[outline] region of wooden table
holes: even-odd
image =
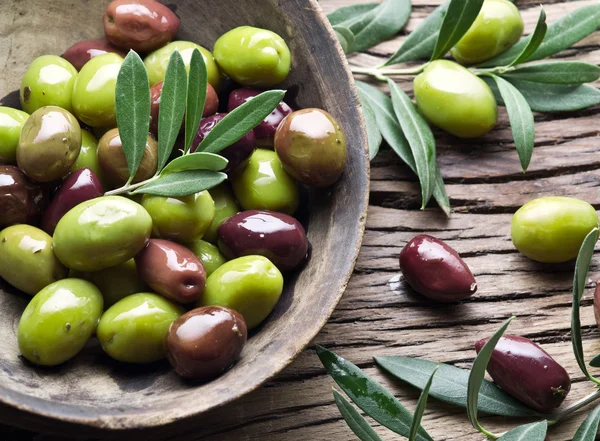
[[[600,207],[600,105],[582,112],[557,115],[536,115],[536,147],[528,174],[522,174],[503,107],[497,128],[485,137],[468,141],[454,139],[437,132],[439,162],[455,212],[448,221],[437,208],[418,211],[418,188],[415,177],[387,147],[372,163],[371,202],[363,248],[346,294],[316,341],[360,366],[394,392],[411,410],[419,392],[393,381],[374,366],[372,356],[397,355],[426,358],[468,368],[474,357],[473,342],[490,334],[513,313],[519,318],[510,325],[510,333],[527,336],[541,345],[567,368],[574,383],[567,404],[593,391],[592,385],[584,380],[573,357],[570,340],[570,313],[573,264],[540,265],[518,254],[509,239],[511,213],[534,197],[550,195],[575,196]],[[343,441],[356,439],[341,418],[331,395],[332,379],[325,374],[312,346],[277,378],[240,401],[198,419],[197,427],[190,427],[186,434],[176,434],[168,427],[145,434],[106,438],[101,441],[160,439],[174,441]],[[456,306],[434,305],[410,293],[399,280],[398,255],[403,245],[418,233],[429,233],[441,238],[462,254],[478,279],[479,291],[474,297]],[[484,438],[468,424],[465,411],[431,400],[422,423],[436,441],[478,441]],[[592,281],[600,276],[598,256],[592,267],[588,289],[583,301],[582,318],[585,350],[588,358],[600,352],[600,331],[595,327],[591,298]],[[560,55],[560,57],[600,64],[600,31]],[[351,58],[351,63],[363,66],[375,66],[397,48],[404,35]],[[548,0],[544,2],[549,22],[578,7],[599,2],[595,0],[566,2]],[[8,441],[53,441],[66,439],[1,428],[0,439]],[[551,441],[569,441],[586,413],[551,429]],[[413,14],[406,30],[412,30],[441,0],[413,0]],[[519,0],[528,33],[534,28],[539,11],[538,0]],[[483,417],[485,427],[497,432],[516,424],[520,421]],[[324,11],[365,0],[320,0]],[[400,439],[397,435],[377,427],[384,440]],[[400,82],[403,88],[410,91],[409,79]]]

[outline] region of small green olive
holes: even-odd
[[[186,245],[200,260],[202,263],[206,272],[207,277],[211,275],[215,270],[227,262],[227,260],[216,246],[204,240],[196,240]]]
[[[564,262],[576,258],[583,241],[589,232],[598,225],[598,216],[594,208],[586,202],[575,198],[563,197],[542,197],[528,202],[513,215],[511,228],[512,240],[516,248],[524,255],[539,262],[550,263]]]
[[[85,129],[81,129],[81,147],[80,152],[75,162],[71,167],[70,172],[74,172],[84,168],[88,168],[93,171],[103,184],[104,183],[104,179],[101,167],[100,166],[97,154],[98,146],[98,140],[94,135]]]
[[[217,244],[217,228],[227,219],[240,211],[239,207],[231,190],[226,184],[222,184],[209,190],[209,192],[214,201],[215,207],[215,213],[214,218],[209,228],[202,237],[202,239],[215,245]]]
[[[30,116],[27,113],[16,109],[0,106],[0,165],[12,165],[16,164],[16,152],[22,127]]]
[[[64,279],[47,286],[34,296],[24,311],[18,326],[18,342],[20,351],[26,359],[37,365],[52,366],[60,364],[68,360],[81,351],[95,331],[103,309],[103,300],[100,291],[90,282],[79,279]]]

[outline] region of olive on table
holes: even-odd
[[[0,166],[0,229],[15,224],[36,224],[39,220],[49,201],[48,191],[44,188],[28,179],[17,166]]]
[[[414,79],[414,92],[417,106],[426,119],[434,125],[460,138],[471,138],[481,136],[488,132],[497,124],[497,105],[493,93],[484,81],[462,66],[449,60],[436,60],[429,63],[423,72]]]
[[[285,214],[267,211],[249,210],[235,215],[224,221],[218,229],[218,244],[221,251],[227,258],[231,259],[247,255],[261,255],[267,257],[281,271],[291,271],[305,262],[309,248],[308,240],[303,226],[293,217]]]
[[[94,40],[87,40],[76,43],[68,48],[63,54],[62,57],[71,63],[76,70],[80,71],[85,64],[94,57],[108,53],[114,53],[124,58],[126,56],[126,52],[121,49],[114,46],[104,39],[96,39]]]
[[[285,170],[292,176],[304,184],[315,187],[326,187],[331,185],[339,179],[343,172],[346,158],[346,143],[344,134],[338,122],[328,113],[320,109],[310,108],[293,112],[284,119],[277,129],[274,140],[275,150]]]
[[[240,210],[235,197],[229,187],[225,184],[220,184],[220,185],[209,190],[210,195],[213,199],[215,206],[215,212],[213,220],[209,228],[202,237],[202,239],[215,245],[217,244],[217,229],[225,220],[239,212]]]
[[[46,366],[52,366],[60,364],[70,359],[82,350],[88,340],[94,333],[103,309],[103,299],[99,290],[90,282],[79,279],[64,279],[48,285],[34,296],[23,312],[18,327],[18,342],[20,351],[25,358],[34,364]]]
[[[456,302],[469,297],[475,293],[477,289],[476,281],[471,271],[455,250],[442,241],[431,236],[422,234],[417,236],[407,243],[401,252],[399,260],[402,274],[409,285],[420,294],[432,300],[443,302]]]
[[[16,152],[19,140],[19,137],[23,126],[29,117],[29,114],[20,110],[2,106],[0,106],[0,165],[11,165],[16,164]]]
[[[165,342],[167,357],[177,374],[184,378],[196,380],[209,380],[218,376],[230,368],[239,358],[247,339],[247,326],[242,316],[237,312],[228,308],[216,306],[208,306],[192,310],[184,314],[171,324]]]
[[[53,239],[42,230],[32,226],[20,224],[8,227],[0,232],[0,277],[16,288],[28,294],[34,295],[47,286],[54,282],[67,277],[67,270],[57,258],[53,250]]]
[[[214,43],[214,57],[221,70],[239,84],[246,86],[265,88],[276,85],[284,81],[289,74],[291,63],[290,51],[284,40],[277,34],[269,30],[248,26],[242,26],[233,29],[224,34]]]
[[[155,292],[172,301],[185,304],[197,301],[204,291],[206,280],[206,273],[202,263],[192,251],[184,246],[173,242],[161,239],[151,239],[143,250],[136,255],[135,259],[138,271],[139,278],[143,281]]]
[[[521,336],[504,335],[498,342],[493,352],[487,367],[487,371],[497,385],[515,398],[537,411],[545,414],[550,413],[562,403],[570,391],[571,381],[565,369],[558,363],[542,348],[530,340]],[[487,341],[487,338],[476,342],[475,347],[478,353]]]
[[[283,276],[274,264],[264,256],[245,256],[227,262],[214,271],[207,279],[205,290],[197,306],[222,306],[236,310],[243,316],[249,329],[253,329],[266,319],[277,303],[283,290]]]
[[[71,167],[70,171],[74,172],[83,168],[87,168],[94,172],[101,182],[104,182],[103,172],[100,166],[97,153],[98,147],[98,139],[91,133],[85,129],[81,129],[81,133],[82,139],[80,152],[76,160]]]
[[[152,293],[137,293],[124,298],[116,303],[106,310],[100,319],[97,329],[97,337],[104,351],[111,357],[120,361],[132,363],[151,363],[165,358],[166,354],[164,346],[164,341],[171,324],[184,313],[183,309],[179,306],[162,297]]]
[[[216,246],[202,239],[198,239],[185,245],[201,260],[206,273],[206,277],[208,277],[218,268],[224,264],[227,260]]]
[[[78,271],[97,271],[123,263],[130,259],[143,249],[149,238],[152,228],[152,219],[146,210],[140,205],[126,198],[118,196],[103,196],[98,198],[86,201],[78,205],[65,214],[58,223],[54,232],[54,251],[59,260],[66,266]]]
[[[251,156],[247,167],[235,175],[232,180],[232,185],[235,196],[242,208],[246,210],[254,209],[276,211],[291,215],[297,210],[299,203],[299,191],[297,183],[284,169],[276,153],[270,150],[258,148]]]
[[[39,182],[50,182],[62,178],[71,168],[80,152],[82,136],[78,121],[72,114],[61,108],[54,106],[48,106],[36,110],[25,123],[22,129],[16,153],[18,167],[30,178]]]
[[[598,216],[594,208],[586,202],[579,199],[566,197],[542,197],[528,202],[519,209],[513,216],[511,226],[511,234],[513,243],[519,252],[530,258],[539,262],[550,263],[565,262],[577,257],[580,247],[588,233],[594,228],[598,226]]]

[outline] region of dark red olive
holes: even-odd
[[[269,211],[248,210],[239,213],[227,219],[218,227],[217,232],[219,249],[229,259],[250,255],[261,255],[266,257],[270,260],[282,271],[288,271],[296,268],[305,261],[308,251],[308,242],[304,228],[294,217],[285,214]]]
[[[158,294],[168,299],[184,304],[196,301],[203,293],[206,281],[206,272],[200,260],[191,250],[177,243],[161,239],[150,239],[145,249],[140,252],[135,258],[139,278],[154,290]]]
[[[78,71],[91,59],[97,56],[109,53],[116,53],[122,57],[126,56],[126,52],[113,46],[107,41],[104,39],[98,39],[96,40],[89,40],[78,42],[67,49],[62,56],[64,58],[72,64]]]
[[[211,380],[230,368],[239,358],[247,339],[247,327],[242,315],[233,310],[218,306],[207,306],[192,310],[184,314],[172,323],[165,339],[165,347],[168,360],[179,375],[187,379],[200,380]]]
[[[96,174],[89,168],[83,168],[68,175],[52,200],[42,219],[41,228],[52,236],[55,228],[61,218],[70,210],[77,205],[85,201],[99,197],[104,194],[104,190],[100,181]]]
[[[42,186],[30,180],[18,167],[6,165],[0,167],[0,229],[15,224],[29,224],[36,225],[49,202],[49,189],[47,185]]]
[[[224,172],[230,174],[238,168],[246,165],[248,159],[256,147],[256,140],[253,129],[238,141],[232,145],[222,150],[219,154],[226,158],[229,162]],[[218,113],[202,119],[199,126],[196,136],[192,144],[191,152],[195,152],[200,143],[207,135],[227,114],[225,113]]]
[[[293,111],[288,104],[282,101],[273,111],[270,115],[265,118],[254,130],[256,138],[259,144],[264,145],[273,145],[273,138],[278,127],[282,120]],[[229,112],[263,92],[252,88],[240,88],[231,92],[228,101],[228,110]]]
[[[459,301],[469,297],[477,291],[477,285],[475,279],[469,268],[456,251],[440,240],[428,235],[418,235],[409,242],[402,250],[400,256],[400,268],[405,279],[415,291],[426,297],[436,301],[449,303]]]
[[[571,381],[566,370],[538,345],[526,338],[518,336],[505,335],[498,342],[492,354],[487,370],[495,383],[515,398],[541,413],[550,413],[561,404],[568,394],[571,387]],[[487,338],[476,342],[475,347],[478,353],[487,341]]]

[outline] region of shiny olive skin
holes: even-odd
[[[194,49],[198,49],[201,53],[204,59],[207,68],[208,76],[208,81],[218,93],[220,87],[221,79],[221,73],[215,61],[212,53],[203,47],[192,42],[186,41],[174,41],[151,53],[143,60],[147,70],[151,86],[159,82],[164,80],[166,70],[171,54],[176,50],[179,52],[183,60],[187,71],[189,71],[189,66],[192,54]]]
[[[233,29],[224,34],[214,43],[214,57],[221,70],[239,84],[252,87],[267,88],[283,82],[289,74],[291,62],[290,50],[284,40],[274,32],[264,29],[248,26],[242,26]]]
[[[328,113],[320,109],[310,108],[294,112],[286,117],[279,126],[276,132],[274,140],[275,150],[285,170],[296,179],[307,185],[315,187],[328,187],[338,180],[343,173],[346,156],[346,143],[344,134],[338,122]]]
[[[42,219],[41,228],[51,236],[54,232],[55,228],[61,218],[70,210],[77,205],[85,201],[99,197],[104,194],[104,190],[97,176],[89,169],[82,169],[70,174],[64,181],[45,212]]]
[[[588,233],[594,228],[598,226],[598,217],[594,208],[586,202],[575,198],[561,197],[542,197],[528,202],[519,209],[512,218],[511,231],[513,244],[524,255],[539,262],[550,263],[565,262],[577,257],[580,247]]]
[[[291,271],[305,262],[309,248],[308,242],[304,228],[295,218],[285,214],[267,211],[249,210],[235,215],[224,221],[218,229],[218,245],[223,255],[230,259],[247,255],[261,255],[266,257],[274,263],[280,271]]]
[[[42,187],[28,179],[17,166],[0,166],[0,229],[15,224],[37,224],[43,211],[45,210],[49,202],[49,195],[47,189]]]
[[[103,173],[104,178],[110,187],[115,188],[123,186],[127,181],[129,177],[129,172],[118,128],[115,128],[105,133],[99,141],[97,154],[99,163]],[[155,138],[148,134],[145,150],[138,169],[132,183],[137,183],[150,178],[156,173],[158,162],[158,144]]]
[[[53,283],[47,286],[34,296],[23,312],[18,327],[18,343],[21,354],[28,360],[36,365],[53,366],[63,363],[73,357],[82,350],[86,343],[94,333],[103,309],[103,299],[99,290],[90,282],[79,279],[65,279]]]
[[[146,244],[152,230],[152,220],[150,216],[142,206],[128,199],[118,196],[105,196],[86,201],[78,205],[65,214],[57,224],[54,234],[54,251],[59,260],[68,267],[78,271],[97,271],[123,263],[135,256]]]
[[[170,326],[184,312],[181,307],[153,293],[137,293],[120,300],[105,311],[101,318],[97,328],[97,337],[104,351],[111,357],[117,360],[130,363],[151,363],[165,358],[164,341]]]
[[[460,64],[476,64],[491,58],[503,52],[512,46],[521,38],[524,28],[523,20],[517,7],[508,0],[485,0],[476,19],[467,32],[451,50],[452,55]]]
[[[283,290],[283,276],[274,264],[264,256],[245,256],[227,262],[214,271],[207,279],[205,290],[197,306],[222,306],[236,310],[243,316],[249,329],[253,329],[266,319],[277,303]]]
[[[67,270],[56,257],[53,248],[53,239],[43,231],[35,227],[21,224],[8,227],[0,232],[0,277],[16,288],[26,293],[34,295],[51,283],[67,277]]]
[[[114,53],[107,53],[93,58],[83,66],[78,75],[73,88],[72,104],[74,113],[81,121],[91,127],[116,127],[116,107],[115,94],[117,77],[124,58]]]
[[[217,245],[217,230],[223,221],[239,212],[240,209],[231,189],[226,184],[222,184],[209,190],[210,195],[213,199],[215,206],[215,212],[213,220],[209,228],[202,237],[202,239],[214,245]]]
[[[431,236],[422,234],[415,237],[402,249],[399,260],[402,274],[409,285],[420,294],[432,300],[447,303],[460,301],[473,295],[477,289],[476,281],[468,266],[461,258],[456,251],[442,241]]]
[[[97,39],[93,40],[87,40],[76,43],[70,47],[63,53],[62,57],[71,63],[76,70],[80,71],[85,64],[94,57],[108,53],[114,53],[124,58],[127,55],[125,51],[112,45],[104,39]]]
[[[229,369],[239,358],[247,339],[247,327],[243,318],[238,312],[227,308],[216,306],[208,306],[189,311],[173,322],[170,327],[165,342],[167,357],[177,374],[187,379],[196,380],[211,380]]]
[[[223,171],[230,176],[235,170],[241,169],[247,165],[248,159],[256,147],[256,138],[253,129],[238,141],[222,150],[219,154],[227,159],[229,163]],[[227,114],[225,113],[218,113],[202,119],[198,128],[196,136],[192,144],[191,151],[195,152],[201,142],[208,134]]]
[[[232,185],[235,196],[243,209],[248,210],[254,209],[276,211],[291,215],[297,210],[299,203],[299,192],[297,183],[284,169],[276,153],[270,150],[258,148],[252,155],[246,168],[234,176],[232,180]]]
[[[498,342],[493,352],[487,368],[489,374],[497,385],[515,398],[537,411],[545,414],[550,413],[562,403],[570,391],[571,381],[566,370],[539,346],[530,340],[520,336],[504,335]],[[476,351],[479,352],[488,339],[482,339],[475,344]]]
[[[154,0],[114,0],[107,7],[104,14],[104,26],[105,36],[108,41],[116,46],[138,52],[148,52],[160,48],[172,40],[180,27],[180,20],[169,8]]]
[[[77,69],[65,59],[54,55],[44,55],[37,58],[31,63],[22,79],[20,87],[20,94],[21,108],[26,112],[30,114],[39,109],[46,106],[58,106],[72,113],[72,106],[71,101],[73,88],[77,75]]]
[[[210,276],[215,270],[224,264],[227,260],[216,246],[204,240],[199,239],[185,245],[201,260],[206,273],[206,277]]]
[[[191,242],[196,239],[200,239],[208,229],[214,218],[214,203],[211,196],[206,190],[189,196],[181,197],[167,197],[152,195],[144,195],[142,201],[143,206],[151,216],[153,223],[153,236],[170,240],[181,243]]]
[[[98,139],[91,133],[85,129],[81,129],[81,133],[82,139],[80,152],[76,160],[71,167],[70,171],[73,172],[85,168],[92,170],[102,183],[104,180],[103,173],[100,166],[97,153],[98,147]]]
[[[22,127],[29,117],[29,114],[20,110],[2,106],[0,106],[0,165],[11,165],[16,164],[16,152]]]
[[[49,182],[57,180],[67,174],[80,152],[81,144],[81,130],[77,119],[69,112],[61,108],[53,106],[48,106],[36,110],[25,123],[22,129],[16,153],[18,166],[30,178],[39,182]]]
[[[161,239],[151,239],[143,250],[135,257],[139,278],[143,281],[156,293],[174,302],[185,304],[197,301],[204,291],[206,280],[206,273],[201,261],[191,250],[177,243]]]
[[[460,138],[472,138],[481,136],[490,131],[497,123],[497,105],[493,93],[484,81],[465,68],[456,63],[446,60],[436,60],[429,63],[425,70],[414,79],[414,90],[417,106],[426,119],[434,125]]]

